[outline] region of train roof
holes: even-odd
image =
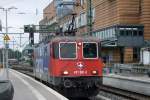
[[[55,37],[53,38],[49,41],[45,42],[41,42],[35,45],[34,48],[38,48],[40,46],[44,46],[44,45],[49,43],[52,42],[70,42],[68,41],[73,42],[78,41],[91,42],[100,42],[100,39],[96,38],[97,37],[87,36],[79,36],[81,37],[77,36],[58,36],[60,37]]]
[[[81,37],[75,36],[69,36],[67,37],[56,37],[51,40],[51,42],[58,42],[63,41],[61,42],[66,41],[73,41],[71,42],[78,41],[83,41],[88,42],[92,41],[99,42],[101,40],[95,37],[90,36],[92,37],[89,36],[81,36],[83,37],[79,36]]]

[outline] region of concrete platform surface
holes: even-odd
[[[3,68],[0,68],[0,100],[12,100],[14,93],[14,89],[11,82],[8,77],[7,74],[7,70]]]
[[[103,80],[103,84],[106,85],[111,86],[122,89],[131,91],[143,94],[150,96],[150,78],[143,76],[137,76],[139,77],[133,76],[125,76],[114,74],[107,74],[109,75],[104,75]]]
[[[0,68],[0,80],[8,80],[7,74],[7,70],[3,68]]]
[[[14,96],[13,100],[68,100],[68,99],[58,93],[50,88],[37,81],[30,77],[18,72],[14,70],[11,70],[10,68],[9,73],[9,77],[12,82],[12,83],[14,87]]]

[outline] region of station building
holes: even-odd
[[[139,62],[140,60],[140,50],[144,45],[144,41],[146,40],[150,40],[150,1],[148,0],[92,0],[92,36],[98,37],[99,38],[103,41],[101,54],[103,58],[106,62],[113,63],[132,63]],[[62,32],[66,31],[68,26],[71,21],[72,16],[71,15],[72,13],[76,13],[76,24],[75,28],[77,29],[77,35],[82,35],[86,34],[88,29],[87,22],[89,18],[87,13],[88,11],[88,0],[73,0],[71,1],[77,3],[77,5],[72,6],[74,7],[68,6],[61,6],[59,9],[60,3],[59,5],[60,0],[56,0],[57,2],[58,3],[54,2],[55,0],[49,4],[44,10],[44,17],[42,21],[40,23],[54,26],[54,24],[49,22],[53,22],[53,18],[56,18],[55,25],[57,22],[57,27],[54,28],[59,28]],[[46,15],[47,12],[52,12],[51,16]],[[67,15],[66,13],[61,13],[64,11],[68,11]],[[63,0],[60,1],[63,2]],[[70,3],[71,0],[69,0]],[[54,9],[56,10],[51,10]]]
[[[57,18],[56,13],[55,2],[54,1],[56,0],[53,0],[50,4],[49,3],[47,7],[43,9],[43,18],[39,23],[39,25],[51,25],[49,26],[53,28],[52,29],[56,27],[53,27],[57,25]],[[42,33],[42,31],[39,35],[39,41],[43,41],[50,33]]]

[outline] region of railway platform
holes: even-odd
[[[149,96],[150,96],[150,78],[147,76],[140,76],[126,75],[116,74],[112,73],[110,74],[104,75],[103,80],[103,84],[109,86],[121,89],[130,91],[142,94]]]
[[[32,78],[26,75],[11,69],[9,69],[9,78],[11,81],[13,85],[14,89],[14,96],[13,100],[69,100],[63,96],[55,91],[39,82]]]
[[[0,100],[12,100],[14,93],[14,89],[10,80],[8,79],[7,74],[7,70],[5,69],[0,68]]]

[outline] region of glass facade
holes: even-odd
[[[119,32],[119,34],[117,35],[122,36],[134,36],[132,37],[139,36],[143,36],[143,32],[142,29],[136,28],[118,28]]]
[[[144,41],[143,32],[144,34],[144,26],[140,25],[115,25],[117,26],[113,26],[99,30],[98,30],[94,32],[93,31],[93,36],[96,37],[97,37],[101,40],[104,41],[106,40],[112,42],[109,44],[116,44],[115,46],[134,47],[138,47],[136,46],[141,47],[143,45]],[[107,45],[109,45],[108,43]],[[113,46],[115,45],[111,45]]]
[[[105,39],[114,38],[118,36],[143,36],[143,28],[138,28],[132,27],[133,28],[128,27],[130,28],[125,27],[127,28],[124,28],[120,27],[122,28],[116,27],[110,27],[112,28],[108,28],[93,32],[93,36],[97,37],[103,40]]]
[[[111,38],[115,38],[116,36],[116,31],[115,30],[117,29],[113,28],[108,28],[110,29],[105,29],[98,31],[95,32],[94,31],[93,36],[100,38],[102,40],[110,39]]]

